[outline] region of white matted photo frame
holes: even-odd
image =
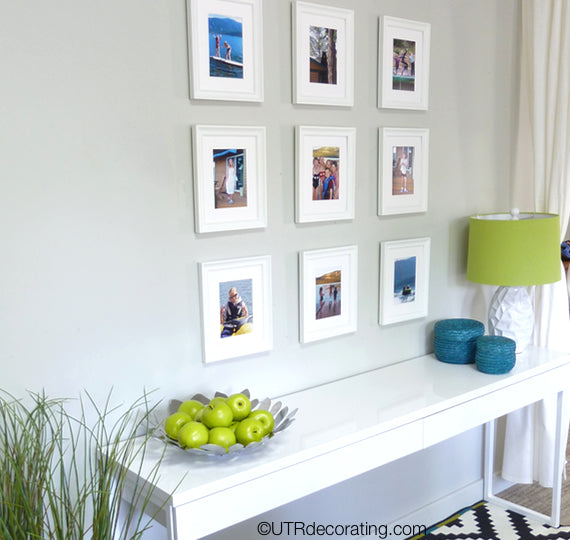
[[[380,62],[378,88],[378,107],[385,108],[427,110],[429,98],[430,46],[431,25],[427,23],[387,16],[379,18],[379,56]]]
[[[348,127],[297,126],[295,131],[296,149],[296,223],[354,219],[355,211],[355,186],[356,164],[355,154],[356,144],[356,129]]]
[[[194,161],[194,171],[195,227],[197,233],[203,233],[258,228],[263,228],[267,225],[266,156],[265,126],[214,126],[196,125],[193,131]]]
[[[254,354],[270,350],[272,346],[271,256],[261,256],[211,262],[199,263],[201,294],[203,344],[203,362],[207,363]]]
[[[379,173],[378,198],[378,215],[388,215],[426,212],[428,204],[429,148],[429,128],[379,128],[379,153],[380,161],[378,169]]]
[[[419,238],[407,240],[382,242],[380,249],[380,280],[379,325],[386,325],[427,316],[428,310],[429,280],[430,252],[430,238]]]
[[[354,101],[354,12],[350,10],[296,0],[293,4],[293,103],[300,104],[344,106],[352,106]]]
[[[263,47],[262,24],[262,0],[187,0],[188,19],[191,49],[189,53],[191,81],[191,98],[198,99],[263,102]]]
[[[357,245],[341,247],[306,251],[301,252],[299,260],[300,270],[300,338],[301,344],[357,331]]]

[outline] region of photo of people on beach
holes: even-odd
[[[392,146],[392,195],[412,195],[414,192],[414,154],[415,148],[412,146]]]
[[[397,39],[393,39],[393,59],[392,82],[392,88],[395,90],[409,91],[413,92],[415,89],[415,71],[416,45],[415,41]]]
[[[394,260],[394,303],[397,304],[412,302],[415,300],[416,286],[416,256]]]
[[[238,78],[243,79],[243,21],[239,18],[234,18],[223,15],[211,14],[208,17],[209,50],[210,64],[210,77]]]
[[[245,149],[225,149],[213,149],[213,156],[214,196],[215,209],[224,208],[247,207],[246,153]]]
[[[341,271],[338,270],[316,277],[315,282],[316,303],[315,307],[316,311],[316,319],[321,319],[329,317],[337,316],[341,314]]]
[[[220,338],[224,338],[243,335],[253,332],[252,279],[241,279],[229,281],[220,282],[219,287],[220,323]]]
[[[315,83],[330,84],[337,85],[337,29],[314,26],[310,26],[309,30],[310,48],[310,57],[309,61],[310,71],[310,82]]]
[[[319,146],[312,149],[312,201],[323,200],[331,200],[339,198],[339,164],[340,148],[335,146]]]

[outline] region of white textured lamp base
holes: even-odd
[[[489,325],[489,334],[503,336],[513,339],[516,343],[516,353],[522,352],[530,342],[532,336],[534,325],[534,313],[532,303],[526,287],[505,287],[501,286],[497,290],[490,301],[488,327]]]

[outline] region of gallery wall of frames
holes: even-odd
[[[192,125],[195,231],[198,235],[238,230],[244,235],[253,230],[267,227],[267,198],[266,127],[241,125],[230,117],[224,125]],[[263,0],[188,0],[189,50],[191,100],[208,100],[213,108],[221,101],[263,102]],[[271,350],[273,342],[271,256],[245,256],[199,263],[204,363],[214,362]],[[353,10],[323,4],[292,0],[292,103],[316,108],[324,106],[351,109],[355,98],[355,35]],[[325,125],[295,124],[295,223],[358,221],[355,211],[356,127],[335,126],[331,121]],[[299,252],[299,342],[307,343],[357,331],[357,285],[358,251],[356,244]],[[378,109],[428,110],[429,99],[430,24],[378,14]],[[429,129],[415,126],[413,113],[408,116],[409,127],[378,126],[377,217],[425,213],[428,205]],[[430,237],[381,242],[380,249],[380,274],[378,278],[378,325],[389,325],[427,316],[428,312]]]

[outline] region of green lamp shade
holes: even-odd
[[[559,216],[554,214],[536,213],[512,214],[487,214],[470,217],[469,232],[467,277],[472,282],[502,286],[528,286],[556,282],[561,279],[560,236]]]

